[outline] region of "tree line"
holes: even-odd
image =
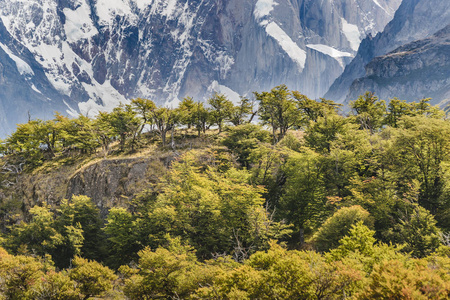
[[[189,129],[195,128],[199,136],[215,125],[221,133],[225,124],[236,126],[251,123],[257,115],[261,125],[271,128],[274,145],[283,138],[289,129],[307,129],[310,121],[314,122],[328,115],[337,115],[342,105],[326,99],[315,101],[296,91],[289,91],[285,85],[281,85],[268,92],[254,93],[255,100],[251,101],[247,98],[243,98],[235,105],[222,94],[215,94],[207,100],[208,106],[189,97],[184,98],[176,109],[157,105],[152,100],[138,98],[131,100],[130,104],[121,104],[110,112],[100,112],[96,118],[90,118],[81,115],[76,119],[66,117],[57,112],[52,120],[32,120],[23,124],[18,124],[16,131],[3,141],[0,150],[4,154],[22,153],[35,163],[39,163],[58,154],[74,152],[91,153],[101,146],[107,155],[112,141],[119,141],[120,151],[128,150],[134,151],[138,146],[145,128],[159,136],[163,147],[167,145],[167,135],[171,134],[173,144],[174,131],[181,126]],[[398,120],[403,116],[443,114],[442,110],[429,105],[429,99],[424,99],[417,103],[409,103],[404,100],[391,99],[388,105],[369,92],[350,104],[355,117],[362,127],[372,132],[386,125],[397,127]]]
[[[156,106],[152,100],[138,98],[131,100],[131,104],[121,104],[110,112],[100,112],[96,118],[90,118],[81,115],[77,118],[72,119],[56,113],[54,119],[45,121],[37,119],[18,125],[16,130],[2,144],[1,151],[4,155],[22,153],[32,164],[37,164],[61,154],[72,153],[91,153],[101,147],[107,156],[110,149],[111,142],[119,141],[120,151],[135,151],[142,140],[142,134],[146,129],[158,135],[164,148],[167,144],[167,137],[170,133],[173,144],[174,131],[180,127],[195,128],[199,136],[213,126],[217,126],[220,134],[225,123],[230,123],[236,126],[245,123],[250,123],[258,111],[254,111],[254,103],[244,97],[235,105],[223,95],[217,93],[207,101],[208,107],[202,102],[196,102],[190,97],[185,97],[177,108],[171,108],[163,106]]]

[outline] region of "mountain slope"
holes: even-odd
[[[448,26],[431,37],[426,39],[416,41],[405,45],[386,55],[373,59],[366,67],[366,76],[362,78],[355,80],[352,85],[347,99],[355,99],[363,91],[376,91],[377,95],[384,99],[388,99],[394,96],[412,101],[421,99],[427,97],[432,97],[434,104],[450,99],[450,24]]]
[[[370,36],[363,40],[356,56],[351,63],[347,65],[343,73],[333,84],[325,95],[326,98],[338,101],[344,101],[347,97],[351,85],[354,80],[365,76],[365,66],[375,57],[384,55],[403,45],[416,40],[425,38],[432,35],[450,23],[450,1],[432,0],[404,0],[396,12],[393,19],[382,32],[373,37]],[[397,95],[389,95],[392,97]]]
[[[362,37],[379,32],[393,16],[400,0],[348,0],[336,2],[332,0],[254,0],[250,1],[232,0],[114,0],[11,0],[0,2],[0,19],[4,25],[6,34],[25,50],[10,49],[3,34],[0,41],[9,51],[22,60],[29,62],[34,74],[16,76],[18,81],[25,80],[19,87],[13,83],[8,84],[15,90],[21,89],[34,100],[23,98],[30,110],[43,110],[47,116],[54,110],[66,109],[70,113],[96,114],[100,110],[107,110],[134,97],[152,98],[159,103],[177,102],[187,94],[200,101],[215,91],[225,93],[233,100],[257,90],[263,90],[284,83],[313,97],[322,95],[355,54]],[[24,122],[27,117],[26,112],[18,112],[16,122]],[[0,98],[1,104],[12,100],[5,96]],[[2,127],[13,126],[9,121],[3,120]],[[2,113],[9,114],[11,108],[5,106]],[[48,109],[41,103],[52,102]],[[46,82],[38,87],[34,81]],[[35,113],[31,117],[43,115]]]
[[[76,105],[76,103],[72,103],[69,97],[62,96],[47,79],[44,71],[40,65],[34,58],[32,53],[10,35],[0,19],[0,136],[5,136],[15,129],[15,125],[26,121],[29,117],[46,119],[51,118],[53,110],[65,111],[68,105]]]

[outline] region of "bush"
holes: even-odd
[[[315,247],[319,251],[325,251],[339,247],[339,240],[348,234],[353,225],[354,225],[361,221],[369,227],[372,227],[372,221],[369,212],[358,205],[342,208],[329,217],[313,236],[312,241]]]

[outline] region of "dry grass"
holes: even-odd
[[[288,133],[292,134],[295,137],[301,142],[304,138],[305,134],[305,132],[301,130],[288,130]]]

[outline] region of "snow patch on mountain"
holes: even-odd
[[[176,4],[180,1],[174,0],[154,0],[150,3],[151,9],[151,15],[158,15],[166,17],[169,20],[177,18],[181,12],[180,11],[180,7]],[[184,10],[188,10],[189,6],[188,0],[185,4],[183,11]],[[145,0],[140,0],[143,1]]]
[[[164,9],[161,14],[164,16],[169,17],[173,15],[177,8],[177,0],[167,0],[163,1],[166,5]]]
[[[391,14],[376,0],[373,0],[374,3],[383,10],[389,15]]]
[[[297,65],[300,72],[305,68],[306,58],[306,51],[300,48],[289,36],[276,22],[271,20],[270,15],[274,8],[278,3],[273,0],[258,0],[256,4],[253,12],[255,19],[259,24],[260,26],[264,27],[267,34],[271,37],[276,40],[281,47],[286,53]]]
[[[272,21],[268,23],[265,27],[267,34],[276,40],[282,48],[294,62],[298,65],[299,71],[301,71],[304,69],[306,61],[306,52],[297,45],[284,31],[279,25]]]
[[[97,14],[100,20],[98,21],[103,25],[107,25],[111,24],[115,16],[133,16],[130,4],[127,0],[97,0],[96,6]]]
[[[313,49],[334,58],[349,57],[353,57],[354,55],[348,52],[346,52],[340,51],[329,46],[321,44],[307,44],[306,46],[309,48]]]
[[[254,15],[256,20],[259,20],[266,16],[270,15],[270,14],[274,8],[274,6],[278,5],[278,3],[273,0],[258,0],[256,4],[255,3]]]
[[[141,10],[143,10],[148,7],[152,5],[153,1],[154,0],[133,0],[137,7]]]
[[[2,48],[5,53],[14,61],[20,74],[23,75],[34,75],[34,73],[32,69],[27,63],[17,56],[13,54],[11,50],[5,45],[1,43],[0,44],[0,48]]]
[[[40,94],[42,94],[42,92],[38,89],[36,87],[33,83],[31,86],[31,87],[33,90]]]
[[[92,85],[85,83],[81,83],[85,89],[89,94],[91,98],[89,101],[80,103],[78,105],[81,114],[86,115],[92,117],[103,111],[109,112],[120,103],[126,104],[126,103],[130,102],[122,95],[112,86],[109,80],[100,85]]]
[[[58,45],[52,45],[44,43],[39,44],[33,48],[31,48],[36,55],[39,59],[41,63],[47,70],[46,74],[48,79],[55,89],[66,95],[70,95],[73,77],[71,73],[61,74],[61,70],[63,70],[65,65],[71,65],[74,61],[70,58],[76,55],[72,52],[72,49],[68,46],[67,41],[63,43]],[[58,57],[58,60],[54,59]]]
[[[213,81],[209,87],[208,88],[208,92],[212,94],[215,93],[222,94],[224,95],[231,101],[235,104],[240,103],[238,102],[242,99],[241,98],[239,94],[228,87],[224,85],[219,84],[218,81]]]
[[[311,49],[315,50],[331,57],[338,61],[340,65],[344,68],[344,63],[342,59],[344,57],[354,57],[354,55],[348,52],[346,52],[340,51],[329,46],[321,44],[307,44],[306,46]]]
[[[342,31],[346,37],[350,44],[351,48],[355,51],[357,51],[361,42],[361,35],[358,26],[353,24],[348,23],[344,18],[341,18],[342,30]]]
[[[99,33],[98,32],[94,25],[90,16],[90,11],[89,7],[86,2],[83,1],[79,7],[75,10],[72,10],[66,7],[63,11],[66,17],[66,21],[64,27],[66,35],[68,41],[74,43],[82,39],[89,39]]]

